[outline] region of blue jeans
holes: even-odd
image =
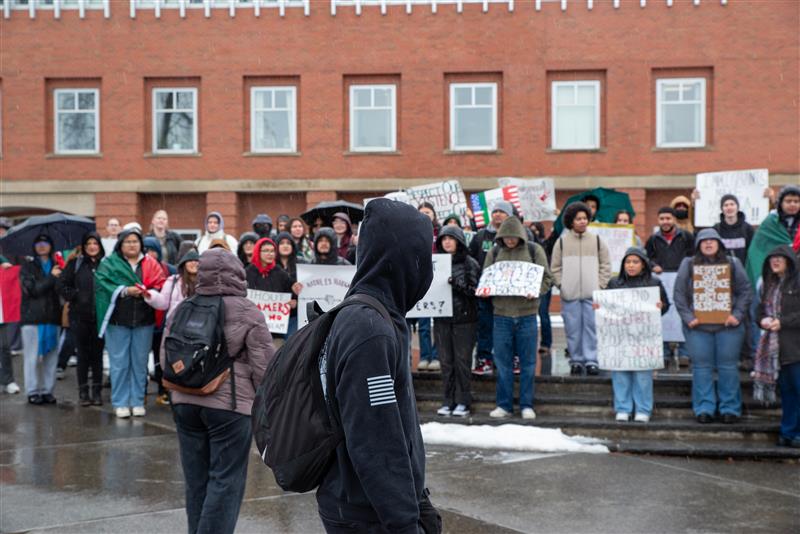
[[[543,295],[540,295],[540,302],[538,314],[541,324],[541,348],[552,348],[552,329],[549,309],[552,295],[552,291],[549,291]]]
[[[490,298],[478,298],[478,321],[477,344],[477,358],[490,361],[493,359],[493,305]]]
[[[495,315],[493,335],[494,343],[494,360],[497,371],[496,394],[496,405],[509,412],[513,411],[513,389],[514,384],[513,359],[515,355],[519,356],[520,362],[520,408],[533,408],[534,398],[534,379],[536,360],[536,349],[538,338],[536,314],[514,318]]]
[[[39,356],[38,351],[39,346],[38,325],[21,325],[21,334],[23,346],[25,391],[28,396],[52,394],[55,386],[58,357],[58,345],[45,355]]]
[[[420,350],[420,360],[425,360],[429,362],[438,359],[438,355],[436,347],[432,344],[432,323],[430,318],[418,318],[418,330]]]
[[[780,436],[790,439],[800,439],[800,362],[782,366],[779,373],[778,384],[781,394],[782,414],[780,430]]]
[[[594,312],[591,299],[568,301],[562,299],[562,313],[567,341],[567,345],[570,353],[570,364],[592,364],[597,365],[597,347]]]
[[[144,398],[147,381],[147,369],[148,355],[151,348],[153,332],[153,325],[133,328],[116,325],[108,325],[105,334],[106,348],[109,354],[109,360],[112,404],[115,408],[144,406]]]
[[[653,373],[650,369],[645,371],[611,371],[614,394],[614,406],[615,412],[628,414],[635,413],[651,416],[653,407]]]
[[[248,460],[252,436],[250,417],[235,412],[186,404],[178,404],[172,406],[179,442],[181,462],[184,474],[186,507],[189,534],[229,534],[234,532],[245,488]]]
[[[689,329],[685,324],[683,328],[686,341],[686,346],[692,361],[693,382],[692,387],[692,402],[695,415],[705,414],[714,415],[719,404],[719,413],[741,416],[741,393],[738,366],[739,356],[745,333],[744,325],[741,324],[735,328],[728,328],[715,332],[706,332],[696,329]],[[713,376],[715,368],[718,374],[716,389]]]

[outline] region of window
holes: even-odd
[[[296,152],[296,92],[295,87],[252,87],[251,92],[251,152],[268,153]]]
[[[56,154],[91,154],[99,152],[99,89],[56,89],[54,93],[55,109],[55,139],[54,146]]]
[[[576,150],[597,149],[600,145],[600,81],[557,81],[552,83],[551,101],[552,105],[551,134],[551,148],[559,150]]]
[[[154,88],[153,93],[153,152],[170,154],[196,153],[198,133],[197,122],[197,88]]]
[[[706,82],[705,78],[676,78],[674,79],[658,79],[656,89],[657,101],[656,105],[657,141],[657,147],[700,147],[705,146]]]
[[[396,151],[396,98],[395,85],[350,85],[350,151],[366,152]]]
[[[497,83],[452,83],[450,87],[450,150],[497,150]]]

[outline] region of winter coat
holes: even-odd
[[[661,315],[666,314],[670,306],[668,296],[664,287],[659,278],[652,273],[649,260],[644,250],[639,247],[630,247],[626,252],[619,267],[619,275],[611,280],[608,285],[607,289],[620,289],[646,287],[658,287],[660,292],[660,300],[662,304]],[[639,257],[644,263],[643,271],[638,276],[632,277],[628,276],[624,268],[625,260],[632,255]]]
[[[478,317],[477,298],[475,294],[480,277],[481,270],[476,260],[468,255],[464,233],[460,228],[453,226],[445,226],[440,231],[436,241],[437,253],[445,253],[441,245],[442,237],[449,236],[457,240],[457,250],[452,256],[450,283],[452,295],[453,313],[452,317],[437,318],[437,322],[450,323],[477,323]]]
[[[781,255],[787,259],[787,270],[781,286],[781,310],[779,318],[781,328],[778,332],[779,346],[779,361],[782,366],[793,364],[800,362],[800,266],[800,262],[790,246],[782,245],[774,249],[763,263],[762,280],[770,280],[768,275],[771,271],[769,264],[769,256]],[[759,325],[766,316],[765,311],[765,299],[768,294],[766,290],[762,289],[756,320]]]
[[[720,214],[720,222],[712,226],[719,234],[727,250],[738,258],[743,265],[746,262],[747,252],[753,237],[754,233],[753,227],[745,221],[745,217],[744,213],[740,211],[737,216],[737,221],[731,225],[725,222],[724,214]]]
[[[224,220],[222,216],[219,212],[210,212],[206,217],[206,229],[208,219],[212,216],[217,217],[220,221],[218,230],[214,233],[210,233],[206,230],[202,236],[195,242],[199,255],[208,250],[214,240],[220,239],[226,242],[231,252],[237,251],[238,245],[237,240],[232,236],[224,232]]]
[[[166,317],[167,322],[177,307],[186,297],[183,293],[182,287],[181,274],[175,274],[167,278],[161,290],[149,290],[149,296],[143,297],[146,303],[156,310],[166,310]]]
[[[316,233],[314,239],[314,258],[311,263],[313,264],[328,265],[351,265],[351,263],[337,254],[337,237],[333,229],[328,227],[321,227]],[[331,244],[330,252],[323,257],[318,252],[318,241],[320,237],[324,237],[328,238]]]
[[[645,247],[648,257],[653,267],[658,266],[665,272],[676,272],[684,259],[693,255],[695,247],[692,234],[675,226],[676,234],[669,243],[659,228],[647,241]]]
[[[19,275],[22,295],[21,306],[21,318],[20,322],[22,325],[47,324],[61,325],[62,323],[60,299],[56,289],[57,278],[43,272],[39,258],[34,256],[32,259],[28,259],[22,264]],[[52,262],[56,266],[54,258]]]
[[[266,277],[261,274],[256,266],[252,264],[248,265],[245,271],[247,288],[256,290],[283,293],[291,293],[292,282],[289,274],[276,264]]]
[[[152,230],[144,237],[153,237],[158,240],[161,248],[163,261],[171,265],[175,265],[180,258],[178,256],[182,240],[179,234],[170,230],[166,231],[163,245],[156,234]]]
[[[551,263],[551,268],[555,283],[559,287],[562,300],[569,301],[591,299],[594,290],[605,289],[611,277],[611,266],[608,248],[604,241],[597,235],[589,231],[579,234],[570,229],[563,232],[554,245]]]
[[[494,247],[497,234],[497,230],[491,225],[478,231],[469,243],[469,253],[478,263],[481,268],[484,266],[487,253]]]
[[[380,198],[366,205],[359,240],[359,263],[348,294],[367,294],[383,303],[393,320],[388,324],[374,308],[360,304],[346,307],[335,317],[321,362],[323,373],[334,373],[333,411],[340,420],[345,437],[336,450],[336,457],[316,493],[320,514],[345,521],[356,520],[380,523],[386,532],[415,534],[419,532],[419,504],[423,497],[425,477],[425,452],[421,434],[410,368],[408,334],[405,315],[427,291],[432,281],[432,225],[428,218],[407,204]],[[393,239],[396,231],[403,228],[403,239]],[[380,390],[371,394],[370,385]]]
[[[213,249],[201,255],[195,294],[202,295],[223,296],[225,321],[223,328],[229,354],[236,359],[234,364],[236,399],[236,412],[250,417],[256,391],[275,352],[271,337],[262,314],[254,304],[248,300],[244,269],[236,256],[225,250]],[[173,391],[171,395],[171,404],[188,404],[231,411],[231,384],[226,380],[213,394],[201,396]],[[161,366],[165,366],[165,352],[161,350]]]
[[[138,297],[129,297],[126,291],[122,291],[116,301],[116,305],[109,321],[110,325],[124,326],[130,328],[135,328],[143,326],[154,326],[156,321],[156,317],[154,309],[142,298]],[[135,271],[137,276],[142,279],[142,262],[146,256],[142,256],[137,265]]]
[[[56,284],[57,289],[60,295],[69,305],[69,316],[70,324],[85,323],[92,325],[92,329],[96,329],[96,322],[94,276],[96,270],[104,255],[104,250],[101,243],[101,237],[95,232],[91,232],[84,236],[81,248],[81,254],[71,259],[67,264]],[[98,255],[94,260],[85,253],[86,242],[91,238],[96,239],[101,248]]]
[[[677,310],[684,324],[688,325],[694,318],[693,268],[695,264],[702,265],[710,265],[725,262],[730,264],[732,273],[731,277],[732,293],[732,309],[731,314],[741,323],[746,319],[752,297],[752,290],[744,267],[736,256],[727,256],[725,248],[718,233],[713,228],[707,228],[698,232],[696,239],[695,256],[683,260],[677,273],[674,289],[673,300]],[[699,253],[700,242],[707,239],[716,239],[719,243],[720,251],[717,258],[711,259],[706,257]],[[724,324],[702,324],[695,328],[705,332],[717,332],[725,329]]]

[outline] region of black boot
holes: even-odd
[[[102,397],[102,383],[96,383],[92,385],[91,392],[91,404],[94,406],[103,406]]]
[[[79,399],[80,405],[84,407],[89,406],[91,402],[89,394],[89,386],[85,384],[79,386]]]

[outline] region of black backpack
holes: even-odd
[[[365,304],[377,310],[385,320],[391,323],[391,319],[383,304],[368,295],[354,294],[329,311],[320,315],[306,326],[295,333],[277,353],[270,364],[258,389],[252,411],[253,434],[262,459],[272,470],[278,485],[286,491],[307,492],[319,486],[335,457],[335,450],[344,437],[343,431],[333,412],[334,372],[327,367],[327,342],[329,333],[337,313],[347,306],[355,304]]]
[[[162,381],[166,389],[194,395],[208,395],[214,392],[230,377],[232,392],[232,408],[236,409],[236,397],[234,373],[234,359],[229,355],[224,333],[224,304],[221,296],[195,295],[181,302],[177,307],[171,319],[169,332],[164,342],[165,358]]]

